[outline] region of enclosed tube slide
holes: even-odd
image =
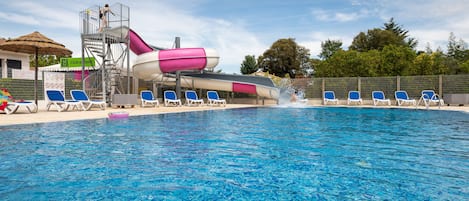
[[[169,73],[178,71],[183,70],[202,70],[206,68],[211,68],[215,67],[218,63],[218,56],[216,51],[210,49],[198,48],[179,48],[177,49],[172,49],[155,51],[144,53],[138,56],[134,64],[133,69],[134,75],[141,79],[147,80],[151,80],[155,78],[163,73]]]
[[[131,29],[127,29],[127,33],[130,41],[130,48],[137,56],[136,60],[133,66],[133,72],[135,77],[145,80],[160,80],[164,73],[169,73],[184,70],[202,70],[206,68],[213,68],[218,64],[219,56],[216,50],[204,48],[181,48],[160,50],[156,51],[149,45],[135,32]],[[275,87],[270,79],[251,76],[238,76],[218,74],[208,74],[204,73],[199,76],[195,74],[190,76],[181,76],[181,86],[192,88],[200,88],[204,89],[229,91],[253,94],[268,98],[278,99],[279,95],[279,89]],[[255,79],[268,79],[271,83],[265,81],[259,82]],[[120,30],[117,34],[121,34],[125,30]],[[245,77],[251,77],[248,79]]]
[[[206,68],[214,68],[218,63],[219,57],[216,51],[211,49],[197,48],[184,48],[170,49],[155,51],[137,34],[131,29],[129,29],[130,48],[134,53],[138,55],[133,67],[133,71],[135,76],[141,79],[147,80],[151,80],[157,77],[163,73],[168,73],[183,70],[202,70]]]

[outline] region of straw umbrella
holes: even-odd
[[[35,102],[37,106],[38,102],[38,96],[37,92],[38,84],[37,82],[38,78],[38,55],[53,55],[60,56],[71,55],[72,53],[71,51],[65,48],[65,46],[50,39],[40,33],[36,31],[35,32],[13,39],[5,41],[3,44],[0,44],[0,49],[10,51],[31,54],[35,54],[35,77],[34,88]]]

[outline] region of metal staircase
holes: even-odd
[[[130,89],[129,81],[127,81],[127,90],[123,85],[123,72],[129,72],[129,41],[126,35],[117,36],[109,33],[111,29],[116,30],[122,29],[123,30],[129,28],[129,7],[118,3],[110,6],[114,15],[107,16],[109,27],[104,27],[103,32],[98,32],[100,26],[99,13],[100,7],[96,6],[88,8],[80,13],[80,24],[82,43],[82,59],[90,57],[95,59],[96,62],[94,70],[87,76],[81,79],[83,88],[91,98],[105,100],[110,106],[114,94],[127,93]]]

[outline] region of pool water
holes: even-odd
[[[141,116],[118,120],[103,119],[0,127],[0,200],[227,200],[469,200],[469,114],[460,112],[395,109],[331,108],[250,108],[240,109],[182,113]]]

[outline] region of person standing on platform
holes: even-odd
[[[112,13],[110,14],[115,15],[110,8],[108,4],[104,4],[106,5],[104,7],[100,9],[99,13],[99,17],[101,21],[99,30],[97,31],[102,32],[103,30],[103,28],[108,27],[108,22],[107,17],[108,13]]]

